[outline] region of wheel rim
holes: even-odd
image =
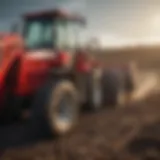
[[[68,131],[72,127],[74,120],[74,108],[73,103],[70,96],[66,96],[62,97],[58,105],[57,109],[56,114],[54,113],[52,113],[56,115],[55,116],[53,120],[54,126],[55,124],[56,129],[62,133],[64,132],[64,133]]]

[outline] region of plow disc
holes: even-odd
[[[158,75],[156,73],[152,72],[141,72],[137,78],[136,81],[136,83],[134,91],[131,93],[130,98],[131,102],[134,102],[139,101],[144,99],[153,93],[158,86]]]

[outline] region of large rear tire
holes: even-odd
[[[77,122],[79,114],[79,102],[77,92],[74,86],[70,81],[66,80],[59,80],[55,82],[52,82],[44,86],[38,93],[33,104],[32,113],[32,119],[34,124],[39,124],[41,128],[42,127],[47,130],[51,133],[55,135],[62,135],[66,134],[71,131]]]
[[[104,71],[102,81],[103,79],[103,101],[104,105],[115,107],[124,106],[125,102],[125,82],[123,73],[119,70],[106,70],[108,71]]]

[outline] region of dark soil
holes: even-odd
[[[52,159],[69,160],[121,160],[135,160],[141,159],[144,160],[156,160],[160,159],[160,110],[159,106],[160,102],[159,95],[155,95],[141,104],[136,104],[127,108],[122,109],[120,108],[115,110],[109,109],[105,109],[101,112],[92,114],[86,113],[82,117],[79,124],[72,134],[69,135],[60,139],[44,140],[26,147],[21,147],[4,151],[1,160],[34,160],[39,159],[48,160]]]

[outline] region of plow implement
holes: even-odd
[[[150,95],[154,93],[155,89],[157,89],[158,85],[158,74],[157,74],[153,72],[149,72],[145,71],[146,72],[141,72],[139,76],[137,78],[136,85],[134,90],[131,94],[131,102],[135,102],[143,100],[149,96]]]

